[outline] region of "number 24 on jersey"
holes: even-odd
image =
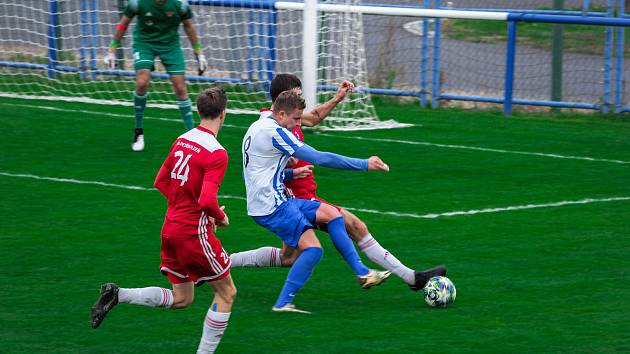
[[[192,155],[193,154],[189,154],[184,157],[183,151],[179,150],[174,152],[174,157],[179,158],[171,172],[171,178],[174,179],[181,180],[180,186],[183,186],[188,179],[188,176],[190,168],[187,164]]]

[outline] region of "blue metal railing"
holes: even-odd
[[[590,12],[590,1],[583,0],[582,11],[467,9],[448,8],[447,10],[488,11],[508,13],[506,66],[503,98],[459,95],[441,92],[440,75],[441,19],[437,18],[433,21],[434,31],[433,43],[429,43],[430,20],[423,18],[420,54],[420,70],[418,90],[402,90],[371,88],[361,91],[376,94],[417,97],[423,108],[428,104],[429,59],[432,67],[431,108],[438,108],[440,100],[458,100],[499,103],[503,104],[505,114],[510,116],[514,104],[568,108],[579,108],[599,110],[605,113],[611,111],[617,113],[630,111],[630,106],[623,106],[624,27],[630,25],[630,14],[625,14],[624,0],[608,0],[608,12]],[[602,103],[581,103],[560,101],[528,100],[515,99],[513,95],[515,74],[516,45],[518,22],[527,22],[592,25],[607,26],[604,60]],[[249,45],[247,63],[247,79],[189,76],[186,80],[201,82],[224,82],[244,84],[251,90],[255,81],[260,91],[267,91],[276,70],[276,39],[277,23],[276,0],[188,0],[191,5],[232,7],[268,10],[257,14],[250,10],[250,24],[248,28]],[[99,70],[97,65],[98,31],[98,0],[81,0],[81,42],[79,67],[59,65],[59,53],[61,49],[57,47],[57,31],[59,24],[58,0],[49,0],[48,44],[48,64],[37,64],[0,61],[0,66],[28,69],[46,70],[48,77],[55,78],[57,72],[80,73],[81,79],[86,80],[88,71],[93,81],[99,75],[124,76],[135,76],[134,71],[110,70]],[[375,4],[359,4],[365,6],[420,8],[409,6],[398,6]],[[337,90],[327,86],[318,86],[319,91]],[[434,0],[434,8],[443,9],[440,0]],[[430,0],[423,0],[422,8],[430,8]],[[153,73],[154,78],[168,78],[166,74]],[[429,58],[431,44],[433,57]],[[616,50],[613,59],[613,46]]]

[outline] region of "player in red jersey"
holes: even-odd
[[[392,254],[380,245],[370,233],[365,223],[356,216],[347,210],[330,203],[318,197],[316,191],[317,187],[312,170],[313,166],[305,161],[297,160],[293,166],[292,179],[284,181],[288,195],[295,198],[315,200],[331,205],[340,210],[344,218],[346,229],[349,235],[367,257],[374,262],[403,279],[414,292],[423,288],[427,280],[433,276],[446,274],[446,267],[440,266],[422,271],[415,271],[407,267]],[[231,254],[232,267],[254,266],[259,267],[287,267],[292,265],[298,255],[297,251],[283,244],[282,249],[271,247],[263,247],[258,249]],[[345,80],[339,86],[337,93],[332,99],[308,112],[304,112],[301,119],[301,124],[310,127],[318,125],[334,108],[337,104],[344,100],[349,91],[354,90],[354,85],[349,81]],[[270,94],[273,102],[280,93],[287,90],[295,90],[301,94],[301,81],[297,76],[289,74],[279,74],[271,81]],[[304,137],[299,124],[292,131],[300,141],[304,141]],[[317,225],[321,229],[325,229],[326,225]]]
[[[224,176],[228,161],[227,153],[215,138],[225,121],[227,98],[222,88],[213,88],[202,92],[197,99],[197,107],[201,120],[200,125],[180,136],[173,144],[170,152],[156,178],[154,185],[168,200],[168,206],[162,230],[161,264],[160,269],[172,285],[172,290],[156,287],[130,289],[121,288],[111,282],[101,286],[101,295],[92,309],[92,327],[97,328],[110,310],[119,303],[124,303],[173,309],[185,308],[193,302],[195,286],[208,282],[214,291],[214,298],[205,318],[198,353],[213,353],[226,328],[237,291],[230,275],[230,259],[215,235],[216,226],[225,227],[229,225],[229,218],[217,202],[217,192]]]

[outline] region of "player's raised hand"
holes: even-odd
[[[337,102],[341,102],[346,97],[348,92],[353,91],[355,87],[353,83],[347,80],[344,80],[339,86],[338,90],[335,96],[335,98]]]
[[[300,179],[308,176],[312,174],[313,166],[314,165],[308,165],[306,166],[300,167],[293,169],[293,179]]]
[[[229,219],[227,213],[225,213],[225,206],[221,206],[220,208],[223,212],[224,210],[224,218],[219,220],[216,220],[215,224],[220,227],[225,227],[229,226]]]
[[[389,166],[382,161],[378,156],[371,156],[368,160],[368,171],[377,170],[388,172],[389,172]]]
[[[116,57],[115,53],[108,50],[103,60],[106,67],[111,68],[109,69],[114,69],[116,64]]]
[[[196,61],[197,59],[198,69],[198,75],[204,75],[202,74],[206,71],[208,64],[207,60],[204,54],[202,53],[195,53]]]

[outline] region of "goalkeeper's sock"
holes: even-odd
[[[323,254],[323,250],[318,247],[310,247],[303,250],[291,268],[289,272],[283,288],[275,305],[276,308],[281,308],[288,304],[292,303],[294,296],[304,285],[310,277],[315,267],[320,260]]]
[[[144,112],[146,105],[148,94],[148,93],[143,96],[138,95],[134,90],[134,101],[135,123],[135,128],[143,128],[143,122]]]
[[[197,352],[198,354],[203,353],[214,353],[227,327],[231,313],[215,312],[210,308],[206,315],[203,327],[203,332]]]
[[[257,249],[230,254],[231,266],[232,268],[237,267],[281,267],[280,248],[272,247],[262,247]]]
[[[181,116],[185,126],[186,130],[191,130],[193,127],[193,121],[192,108],[191,110],[192,105],[191,100],[187,98],[183,100],[177,100],[177,104],[179,108]]]
[[[153,307],[157,307],[170,308],[173,304],[173,294],[172,290],[156,287],[147,287],[145,288],[120,288],[118,294],[118,302]]]
[[[343,257],[348,264],[353,270],[357,276],[363,276],[369,273],[369,269],[363,264],[351,240],[346,231],[343,217],[340,216],[330,221],[327,225],[328,232],[335,247]]]
[[[362,252],[372,261],[385,269],[390,271],[401,278],[408,284],[414,285],[415,281],[414,271],[403,264],[393,255],[389,251],[385,249],[375,240],[370,233],[358,242],[358,245]]]

